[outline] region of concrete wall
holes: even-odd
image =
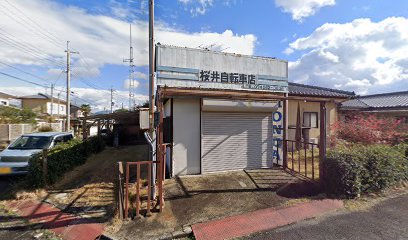
[[[316,102],[309,102],[289,100],[288,113],[288,127],[296,125],[298,103],[300,103],[301,123],[303,125],[303,112],[318,112],[318,128],[310,128],[310,138],[315,138],[319,139],[320,135],[320,103]],[[330,126],[337,121],[338,117],[338,110],[335,103],[326,103],[326,111],[327,125],[326,127],[328,135],[330,135]],[[295,140],[295,129],[288,129],[288,140]]]
[[[200,99],[174,99],[173,106],[173,144],[174,142],[173,151],[173,175],[200,174],[200,165],[201,160],[200,153],[201,140],[200,136],[201,132],[200,127]]]
[[[36,132],[38,127],[45,126],[50,126],[54,129],[52,130],[59,132],[63,131],[63,126],[62,122],[58,122],[60,123],[40,123],[39,122],[37,126],[30,124],[0,124],[0,142],[2,142],[13,141],[19,137],[23,134],[32,133],[32,132]]]

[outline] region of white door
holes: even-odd
[[[202,173],[233,170],[263,168],[272,166],[272,153],[273,149],[272,142],[272,113],[260,113],[254,112],[250,113],[234,112],[202,112],[202,123],[201,157]]]

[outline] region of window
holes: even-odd
[[[51,139],[50,137],[40,136],[22,136],[19,138],[8,147],[8,149],[26,150],[27,149],[41,149],[48,148]]]
[[[318,113],[316,112],[304,112],[303,115],[303,126],[306,127],[314,128],[318,128]]]
[[[61,137],[56,137],[54,140],[54,146],[56,146],[64,142],[64,140],[63,136],[59,136]]]
[[[65,135],[64,138],[64,142],[67,142],[73,139],[73,137],[70,133],[70,135]]]

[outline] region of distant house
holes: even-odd
[[[84,116],[80,108],[80,107],[71,104],[70,113],[71,113],[70,115],[72,119],[77,119],[83,117],[84,117]]]
[[[13,96],[2,92],[0,92],[0,106],[10,106],[10,100],[17,98]]]
[[[390,117],[398,119],[404,118],[406,123],[408,124],[408,91],[403,91],[401,92],[395,92],[362,96],[359,96],[354,99],[349,100],[342,103],[340,107],[340,111],[342,120],[344,120],[348,114],[353,113],[361,112],[366,113],[372,113],[380,117]]]
[[[52,100],[51,96],[45,94],[39,93],[35,95],[24,96],[20,97],[21,101],[21,105],[23,109],[24,108],[30,109],[35,112],[41,116],[49,116],[52,114],[55,116],[63,117],[66,116],[66,103],[63,99],[53,98]]]

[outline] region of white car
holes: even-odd
[[[9,175],[26,174],[28,169],[28,163],[33,154],[41,152],[44,149],[50,149],[59,144],[73,139],[72,133],[56,132],[40,132],[38,133],[24,134],[13,142],[4,150],[0,154],[0,175]]]

